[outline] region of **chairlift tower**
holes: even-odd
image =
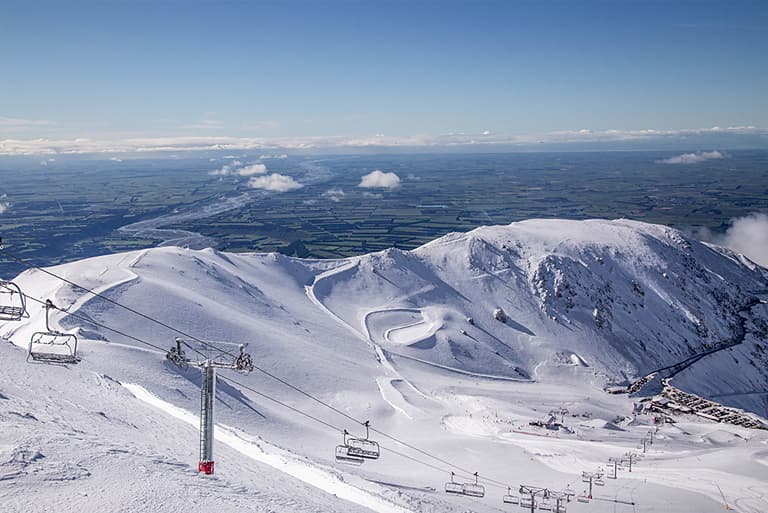
[[[546,496],[550,498],[555,500],[555,506],[554,513],[566,513],[566,507],[564,503],[568,503],[575,494],[573,491],[567,488],[567,489],[563,491],[559,491],[547,490]]]
[[[602,483],[603,472],[588,472],[582,471],[582,481],[589,483],[589,489],[587,499],[591,500],[593,498],[592,493],[593,487],[593,483],[599,482]]]
[[[167,352],[166,358],[181,368],[185,370],[191,365],[199,367],[202,372],[200,422],[200,456],[198,464],[198,471],[210,476],[214,471],[214,457],[213,453],[214,439],[214,414],[216,379],[216,369],[221,368],[249,372],[253,370],[253,363],[250,355],[244,352],[244,346],[240,345],[240,354],[232,361],[221,361],[215,357],[194,361],[187,357],[182,345],[191,348],[191,346],[177,337],[176,345]]]
[[[632,467],[633,463],[637,459],[637,455],[632,452],[629,452],[625,454],[624,461],[628,461],[628,470],[631,474],[632,471]]]
[[[607,474],[606,477],[610,479],[617,479],[618,475],[618,466],[623,462],[623,458],[618,458],[610,457],[608,460],[609,465],[611,465],[613,470],[613,474]]]
[[[518,492],[522,495],[528,495],[528,498],[521,498],[520,507],[530,508],[531,513],[534,513],[536,508],[536,501],[535,499],[537,495],[541,495],[542,497],[546,497],[548,492],[546,488],[537,487],[526,485],[521,484]]]

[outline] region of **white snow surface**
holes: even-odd
[[[221,380],[217,387],[216,475],[196,475],[200,371],[182,371],[164,360],[164,354],[98,325],[104,325],[166,349],[178,334],[35,270],[24,272],[14,280],[28,295],[92,320],[93,324],[53,311],[53,326],[79,335],[81,364],[57,365],[23,362],[29,337],[45,325],[41,306],[30,301],[30,319],[0,324],[0,356],[6,364],[0,376],[0,496],[7,511],[181,511],[209,509],[220,511],[375,511],[379,512],[500,511],[507,483],[514,491],[522,484],[582,492],[581,471],[593,471],[636,446],[652,427],[646,415],[629,422],[633,398],[605,394],[605,384],[627,382],[728,341],[737,345],[705,357],[673,378],[674,386],[765,416],[768,400],[767,271],[737,254],[693,241],[671,228],[624,220],[533,220],[448,235],[410,252],[394,250],[333,261],[302,260],[275,254],[232,254],[167,247],[94,258],[50,268],[53,272],[192,335],[234,351],[244,342],[257,365],[338,409],[441,459],[437,460],[373,433],[384,449],[381,458],[358,467],[337,465],[332,458],[343,428],[362,436],[364,428],[258,371],[245,376],[220,371],[337,429],[332,429],[239,386]],[[638,511],[701,512],[722,510],[725,502],[739,512],[768,512],[768,433],[679,416],[677,425],[661,427],[656,442],[632,471],[596,490],[591,504],[571,502],[567,511]],[[465,481],[477,470],[488,491],[483,499],[449,496],[441,491],[452,469]],[[534,427],[528,423],[562,407],[570,433]],[[507,315],[504,323],[493,318],[498,307]]]

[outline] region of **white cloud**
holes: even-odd
[[[383,188],[392,190],[400,186],[401,181],[398,175],[392,172],[384,172],[380,170],[375,170],[370,173],[363,176],[358,187],[367,188]]]
[[[266,166],[262,163],[255,163],[257,164],[252,164],[237,170],[237,174],[241,176],[250,176],[260,174],[265,174],[267,170]]]
[[[0,214],[4,213],[11,207],[11,203],[6,201],[7,196],[6,194],[2,194],[1,196],[0,194]]]
[[[668,141],[676,143],[682,138],[689,142],[696,137],[710,137],[714,135],[721,137],[748,137],[753,145],[756,137],[763,141],[768,140],[768,130],[749,126],[730,126],[726,128],[681,129],[669,130],[646,129],[638,130],[592,130],[558,131],[517,135],[453,133],[434,135],[388,136],[375,135],[350,137],[342,136],[291,137],[275,138],[244,138],[224,136],[203,136],[143,138],[128,138],[108,140],[83,138],[71,139],[0,139],[0,155],[86,154],[91,153],[210,151],[243,151],[258,150],[265,153],[289,150],[306,150],[344,148],[419,147],[444,147],[448,148],[474,145],[528,145],[542,143],[566,144],[573,143],[596,143],[658,141]]]
[[[218,130],[224,128],[224,125],[223,121],[215,119],[205,119],[189,124],[183,125],[179,128],[186,129],[199,129]]]
[[[236,160],[229,164],[225,164],[220,168],[209,172],[209,175],[216,176],[229,176],[231,175],[250,176],[267,173],[267,169],[265,165],[261,163],[257,163],[242,167],[242,161]]]
[[[0,127],[18,128],[22,128],[46,126],[51,126],[56,125],[56,122],[48,120],[34,120],[17,118],[13,118],[0,116]]]
[[[658,160],[657,163],[664,164],[693,164],[711,160],[721,159],[726,158],[724,154],[715,150],[716,151],[703,152],[701,151],[693,153],[687,153],[666,159]]]
[[[383,198],[383,195],[379,193],[374,193],[367,191],[363,193],[363,197],[371,199],[379,199]]]
[[[270,159],[287,159],[288,155],[284,153],[280,154],[267,154],[261,155],[259,159],[261,160]]]
[[[341,188],[335,187],[323,192],[322,196],[329,199],[334,202],[340,202],[341,200],[347,194]]]
[[[214,176],[227,176],[232,174],[233,172],[233,168],[229,165],[224,165],[220,168],[215,170],[210,171],[208,174]]]
[[[734,251],[745,255],[762,266],[768,268],[768,214],[762,213],[753,213],[746,216],[732,219],[729,227],[724,234],[715,233],[707,227],[693,227],[688,230],[689,235],[699,240],[726,247]]]
[[[250,178],[248,185],[249,187],[253,188],[279,192],[285,192],[301,188],[303,187],[303,185],[294,180],[292,177],[274,173],[276,174]]]
[[[747,216],[732,220],[731,226],[727,231],[721,243],[727,247],[735,251],[743,254],[762,266],[768,268],[768,215],[761,213],[754,213]]]

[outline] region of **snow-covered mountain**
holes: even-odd
[[[453,462],[516,486],[526,478],[554,489],[579,481],[580,472],[631,444],[648,423],[615,424],[615,416],[630,414],[633,398],[603,393],[606,384],[623,384],[705,352],[721,348],[674,375],[675,387],[765,415],[768,385],[768,272],[738,254],[689,239],[675,229],[625,220],[605,221],[532,220],[448,235],[412,251],[390,250],[342,260],[302,260],[275,254],[229,254],[168,247],[94,258],[50,269],[54,273],[202,339],[232,348],[244,342],[259,366],[345,412]],[[23,352],[3,348],[3,358],[13,369],[0,391],[12,388],[20,401],[12,410],[37,416],[37,391],[48,398],[58,389],[66,400],[66,416],[77,416],[102,401],[121,419],[112,429],[125,439],[125,421],[115,407],[128,397],[138,416],[136,429],[182,430],[193,453],[196,435],[174,424],[198,409],[199,372],[181,371],[125,334],[168,348],[178,334],[33,269],[14,279],[30,297],[52,302],[85,320],[53,311],[54,326],[80,334],[82,362],[75,369],[23,364]],[[240,429],[227,434],[252,445],[245,451],[289,460],[290,479],[303,479],[309,467],[337,484],[339,475],[329,456],[341,435],[232,384],[221,383],[217,421]],[[467,509],[492,510],[501,498],[470,502],[438,493],[450,469],[440,473],[393,456],[342,475],[365,497],[351,500],[332,484],[342,506],[324,496],[317,508],[346,510],[345,500],[376,511],[427,511]],[[706,426],[695,423],[686,428],[700,443],[670,432],[668,455],[659,455],[655,471],[644,474],[643,490],[632,489],[652,505],[664,496],[665,511],[688,511],[692,503],[706,510],[719,500],[716,492],[677,480],[663,462],[693,450],[728,447],[732,440],[754,440],[745,472],[765,474],[765,436],[732,428],[712,439]],[[337,426],[360,430],[334,412],[257,371],[238,380]],[[567,407],[575,435],[538,442],[528,434],[528,420]],[[0,324],[0,335],[22,348],[45,321],[41,308],[32,301],[30,320]],[[42,446],[55,435],[54,424],[47,423],[35,438],[22,429],[4,450],[11,462],[19,460],[18,447]],[[725,470],[711,470],[738,493],[752,485],[724,459]],[[151,423],[146,408],[164,407],[168,422]],[[153,437],[136,450],[145,455],[161,450]],[[107,383],[106,397],[93,397],[90,387]],[[29,485],[30,472],[18,471],[15,484]],[[23,469],[33,468],[43,460],[24,456]],[[311,495],[300,495],[295,510],[312,503]],[[224,463],[224,475],[244,486],[259,486],[228,474]],[[234,451],[227,448],[230,468],[244,469],[232,463]],[[27,388],[13,384],[24,374]],[[526,465],[510,471],[509,461]]]

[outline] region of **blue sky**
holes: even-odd
[[[739,127],[768,128],[768,2],[724,1],[512,1],[312,1],[252,2],[146,1],[124,2],[106,0],[98,2],[4,2],[0,11],[0,139],[174,137],[290,138],[461,134],[545,137],[552,132],[667,130]]]

